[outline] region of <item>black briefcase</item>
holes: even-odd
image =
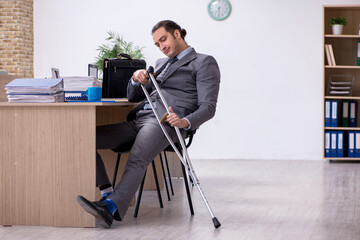
[[[139,59],[133,59],[127,54],[119,54],[119,58],[110,58],[104,59],[103,73],[102,96],[104,98],[127,98],[127,85],[134,72],[139,69],[146,69],[146,64],[145,60]]]

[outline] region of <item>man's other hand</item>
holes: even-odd
[[[134,82],[139,82],[143,85],[145,85],[149,82],[148,77],[149,79],[149,75],[145,69],[141,69],[136,71],[135,71],[133,75],[133,78]]]
[[[172,113],[168,115],[167,118],[168,121],[172,127],[176,126],[181,129],[181,128],[185,128],[189,126],[189,123],[184,119],[180,119],[177,114],[174,113],[172,108],[173,107],[169,106],[169,111]]]

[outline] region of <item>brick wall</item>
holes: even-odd
[[[33,0],[0,0],[0,71],[6,71],[10,74],[26,78],[32,78],[34,74],[33,59],[34,52],[33,35]]]

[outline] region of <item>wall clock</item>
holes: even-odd
[[[208,5],[208,14],[215,20],[216,20],[220,21],[225,19],[230,15],[231,11],[231,5],[229,1],[227,0],[212,0]]]

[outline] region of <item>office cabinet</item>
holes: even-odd
[[[360,97],[360,66],[358,66],[357,58],[359,53],[358,44],[360,44],[360,37],[359,33],[360,27],[360,5],[337,5],[331,6],[327,5],[323,7],[324,35],[323,33],[324,45],[323,51],[324,53],[323,63],[324,71],[323,83],[324,89],[324,109],[323,152],[323,158],[331,160],[360,160],[360,157],[349,157],[348,153],[349,145],[354,144],[349,142],[349,132],[360,131],[359,110],[358,112]],[[329,156],[326,151],[329,143],[327,137],[329,132],[343,132],[343,144],[344,156]],[[353,78],[353,82],[351,86],[351,94],[347,94],[341,91],[341,86],[336,89],[340,89],[340,91],[330,91],[330,82],[337,83],[331,80],[337,78],[341,84],[341,79],[349,79]],[[347,23],[344,27],[341,35],[333,35],[330,22],[331,17],[342,17],[346,19]],[[330,117],[337,117],[337,121],[335,125],[329,126],[327,122],[330,112],[329,103],[337,102],[336,112],[332,111]],[[352,108],[355,118],[355,122],[351,124],[347,124],[346,110],[350,116],[350,103],[353,103]],[[335,62],[332,62],[329,53],[326,49],[326,45],[331,46]]]

